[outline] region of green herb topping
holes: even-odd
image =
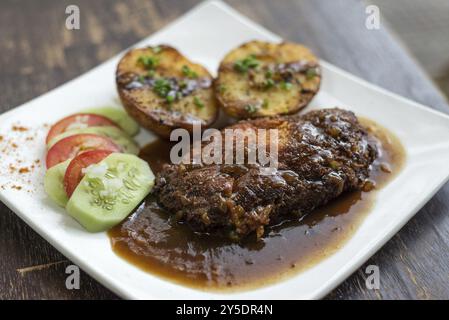
[[[318,71],[314,68],[309,68],[308,70],[307,68],[306,75],[306,79],[309,80],[313,79],[314,77],[318,75],[317,72]]]
[[[245,110],[249,113],[251,114],[256,112],[257,111],[257,107],[253,105],[249,104],[245,106]]]
[[[166,101],[169,103],[171,103],[175,100],[175,96],[173,95],[167,95],[166,97]]]
[[[220,84],[218,88],[220,92],[220,93],[224,93],[226,90],[227,89],[225,85],[221,84]]]
[[[151,78],[155,76],[155,70],[149,70],[148,69],[147,76]]]
[[[152,48],[153,53],[157,54],[161,52],[162,51],[162,47],[158,46]]]
[[[182,68],[182,73],[189,78],[197,78],[198,76],[198,74],[194,71],[190,69],[187,65],[184,65]]]
[[[285,90],[290,90],[292,87],[292,83],[284,81],[283,80],[280,84],[280,87]]]
[[[265,74],[265,77],[269,79],[272,78],[273,74],[273,72],[272,71],[268,69]]]
[[[256,58],[255,55],[249,55],[249,56],[241,60],[237,60],[234,65],[234,69],[239,72],[243,72],[242,73],[246,72],[250,69],[252,69],[258,67],[260,63]]]
[[[267,89],[268,89],[274,86],[275,84],[274,80],[272,79],[266,79],[264,83],[264,88]]]
[[[160,60],[156,57],[150,56],[140,56],[138,59],[138,63],[141,63],[145,68],[149,70],[153,69],[158,65],[159,61]]]
[[[263,102],[262,107],[263,109],[267,109],[269,107],[269,103],[268,99],[264,99]]]
[[[171,85],[170,84],[166,79],[162,78],[155,80],[153,90],[161,97],[166,98],[168,102],[169,101],[168,94],[169,93],[171,89]]]
[[[204,104],[196,95],[193,100],[195,105],[199,108],[204,108]]]

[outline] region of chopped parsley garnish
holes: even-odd
[[[274,86],[275,84],[274,80],[272,79],[266,79],[264,83],[264,88],[267,89],[268,89]]]
[[[166,97],[166,101],[169,103],[171,103],[175,100],[175,96],[173,95],[167,95]]]
[[[269,105],[269,103],[268,99],[264,99],[262,106],[263,109],[267,109]]]
[[[158,46],[154,47],[153,46],[152,51],[156,54],[157,54],[161,52],[162,51],[162,47]]]
[[[151,78],[154,77],[155,73],[155,70],[148,70],[147,75],[147,76]]]
[[[221,84],[218,89],[219,89],[220,93],[224,93],[226,90],[227,89],[225,85]]]
[[[315,68],[309,68],[308,70],[307,68],[306,75],[306,79],[309,80],[313,79],[316,75],[317,77],[317,72]]]
[[[162,78],[155,80],[153,89],[160,97],[165,98],[166,98],[168,102],[168,93],[169,93],[171,89],[171,85],[170,84],[166,79]]]
[[[256,58],[255,55],[249,55],[249,56],[241,60],[237,60],[234,65],[234,69],[242,73],[246,72],[250,69],[252,69],[258,67],[260,63]]]
[[[293,86],[292,83],[284,81],[283,81],[280,83],[280,87],[285,90],[290,90],[292,87]]]
[[[199,108],[204,108],[204,104],[196,95],[193,99],[194,104]]]
[[[190,69],[187,65],[184,65],[182,68],[182,73],[189,78],[197,78],[198,76],[198,74],[194,71]]]
[[[249,104],[245,106],[245,110],[249,113],[251,114],[256,112],[257,111],[257,107],[253,105]]]
[[[179,87],[182,89],[186,88],[187,86],[187,82],[183,80],[182,79],[179,83]]]
[[[145,68],[149,70],[153,69],[158,65],[159,61],[160,60],[156,57],[150,56],[140,56],[138,59],[138,63],[141,63]]]
[[[273,74],[274,73],[270,70],[267,70],[265,74],[265,77],[269,79],[272,78]]]

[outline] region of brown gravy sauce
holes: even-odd
[[[239,245],[228,240],[193,233],[187,226],[171,221],[168,214],[149,198],[132,214],[122,223],[109,231],[109,235],[114,252],[131,263],[144,270],[179,284],[211,291],[246,290],[270,284],[309,268],[341,248],[356,230],[371,209],[378,189],[390,181],[401,169],[405,160],[405,152],[399,140],[390,132],[369,120],[360,120],[378,140],[380,156],[374,164],[370,178],[377,184],[375,190],[368,192],[359,191],[345,194],[329,204],[298,220],[290,221],[268,228],[264,240],[256,242],[251,237]],[[147,161],[156,174],[163,164],[169,162],[170,143],[158,140],[144,147],[140,156]]]

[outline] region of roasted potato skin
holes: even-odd
[[[152,131],[163,138],[169,138],[172,130],[178,128],[182,128],[192,131],[194,123],[200,123],[203,130],[208,127],[216,120],[218,113],[218,106],[212,88],[213,79],[209,72],[201,65],[191,62],[173,47],[162,45],[162,46],[133,49],[127,52],[119,62],[116,73],[116,83],[119,96],[127,112],[142,126]],[[165,97],[160,96],[154,89],[154,82],[158,79],[167,79],[175,86],[182,82],[190,83],[190,89],[182,91],[182,97],[171,102]],[[141,57],[153,57],[158,63],[150,70],[140,61]],[[185,67],[196,77],[190,77],[185,74]],[[152,76],[148,75],[151,70]]]
[[[218,76],[214,83],[214,91],[219,104],[229,116],[240,119],[261,117],[295,113],[307,106],[319,89],[321,81],[321,71],[317,57],[307,48],[299,44],[288,42],[272,43],[255,40],[245,43],[229,52],[223,59],[219,67]],[[235,67],[249,57],[253,57],[258,65],[243,72]],[[287,83],[282,79],[288,79]]]

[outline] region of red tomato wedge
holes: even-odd
[[[55,137],[60,134],[70,130],[83,128],[95,126],[112,126],[119,127],[116,123],[109,119],[100,115],[85,113],[79,113],[64,118],[59,121],[52,126],[46,138],[46,142],[47,144]]]
[[[90,165],[98,163],[113,152],[106,150],[93,150],[91,151],[87,151],[76,156],[70,163],[66,170],[64,178],[64,186],[67,196],[70,198],[72,194],[75,190],[84,175],[83,169],[89,167]]]
[[[108,138],[94,134],[79,134],[71,136],[62,139],[53,145],[47,153],[46,161],[47,169],[55,165],[68,159],[76,157],[78,154],[92,150],[105,150],[113,152],[122,152],[121,148],[118,146]]]

